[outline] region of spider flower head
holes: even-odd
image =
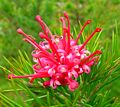
[[[17,31],[17,32],[25,37],[24,40],[28,42],[33,45],[35,49],[33,50],[32,54],[33,58],[36,63],[37,64],[33,65],[34,74],[27,75],[23,76],[16,76],[13,74],[11,74],[7,77],[10,78],[29,78],[31,83],[37,78],[49,78],[49,80],[45,81],[44,80],[43,86],[46,87],[50,86],[54,89],[61,85],[64,86],[68,85],[68,87],[70,91],[74,91],[79,85],[77,81],[78,76],[82,75],[84,73],[89,74],[91,70],[91,68],[90,67],[95,63],[97,58],[96,55],[98,55],[102,53],[100,50],[96,50],[95,52],[91,53],[85,47],[86,45],[95,34],[96,33],[101,31],[101,28],[96,28],[86,40],[84,43],[79,45],[78,42],[83,31],[86,26],[91,23],[91,20],[88,20],[83,26],[79,33],[77,38],[75,39],[74,40],[71,36],[70,29],[70,21],[68,16],[66,12],[64,13],[64,17],[61,17],[60,19],[62,23],[62,36],[59,36],[53,35],[47,26],[39,15],[36,16],[36,19],[40,25],[43,31],[39,33],[40,38],[44,39],[44,41],[42,41],[39,43],[38,43],[30,36],[23,32],[23,30],[19,28]]]

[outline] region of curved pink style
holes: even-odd
[[[79,85],[77,81],[76,80],[79,76],[80,75],[84,73],[89,74],[91,70],[90,68],[95,62],[97,57],[95,56],[103,53],[99,50],[94,51],[96,52],[90,53],[87,49],[86,51],[85,47],[90,40],[96,33],[101,31],[101,28],[96,28],[87,39],[84,43],[79,45],[78,42],[82,33],[87,25],[91,23],[91,20],[88,20],[83,26],[75,41],[72,37],[71,39],[70,26],[70,20],[66,12],[64,14],[64,17],[61,17],[60,19],[62,23],[62,28],[63,32],[61,37],[53,35],[48,27],[39,15],[36,16],[36,19],[40,25],[43,31],[39,33],[40,38],[44,39],[44,41],[39,43],[38,43],[30,36],[23,32],[23,30],[19,28],[17,31],[17,32],[25,37],[24,40],[28,42],[34,46],[35,50],[33,50],[32,54],[33,58],[36,63],[37,64],[33,65],[34,74],[27,75],[23,76],[15,76],[14,74],[10,74],[8,77],[9,79],[14,78],[29,78],[30,76],[30,80],[31,84],[36,78],[49,78],[49,80],[45,81],[43,84],[44,87],[46,87],[50,86],[54,89],[61,85],[63,86],[68,85],[68,87],[70,91],[74,91]]]

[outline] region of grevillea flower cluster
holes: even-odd
[[[96,33],[101,31],[101,28],[96,28],[86,40],[84,43],[79,45],[78,42],[83,31],[86,26],[91,23],[91,20],[86,21],[76,39],[73,39],[70,32],[70,21],[68,16],[66,12],[64,12],[64,17],[61,17],[60,20],[62,23],[62,36],[53,35],[47,26],[39,15],[35,16],[37,21],[40,25],[43,31],[39,33],[39,37],[45,40],[38,43],[30,36],[23,32],[23,31],[20,27],[17,31],[17,32],[25,37],[24,39],[27,43],[28,42],[33,45],[35,49],[33,50],[32,54],[33,58],[36,63],[37,64],[33,65],[34,74],[27,75],[23,76],[15,76],[14,74],[10,74],[8,77],[9,79],[12,78],[29,78],[31,83],[33,83],[34,79],[38,78],[49,78],[49,80],[47,79],[47,81],[44,81],[43,86],[46,87],[50,86],[54,89],[61,85],[64,86],[68,85],[68,87],[70,91],[74,91],[79,85],[77,81],[77,78],[84,73],[89,74],[91,70],[91,68],[90,67],[95,63],[97,58],[99,58],[95,55],[98,55],[102,53],[100,50],[96,50],[95,52],[91,53],[85,47],[86,45],[95,34]]]

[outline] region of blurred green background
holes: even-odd
[[[80,28],[80,24],[84,24],[86,20],[91,19],[93,22],[88,29],[84,31],[90,32],[94,30],[95,28],[100,26],[103,29],[101,37],[100,36],[101,44],[104,46],[106,42],[107,41],[111,42],[112,34],[113,32],[118,33],[119,36],[120,34],[119,30],[120,28],[120,0],[0,0],[0,65],[4,66],[5,67],[9,67],[9,64],[4,60],[4,56],[8,59],[12,61],[10,57],[13,57],[17,59],[18,55],[18,50],[25,51],[31,57],[32,46],[22,41],[22,36],[17,34],[16,29],[20,27],[21,28],[28,34],[34,35],[33,36],[37,39],[35,40],[40,41],[38,34],[41,30],[38,23],[34,20],[36,15],[41,15],[42,18],[46,23],[49,27],[52,32],[55,33],[60,34],[61,23],[60,23],[59,19],[62,15],[63,17],[63,12],[66,11],[69,15],[71,20],[71,24],[72,30],[70,31],[74,31],[74,27],[76,28],[78,33],[79,33]],[[0,87],[6,87],[7,85],[2,84],[5,80],[4,73],[1,69],[0,74]],[[118,32],[115,32],[116,26],[118,27]],[[120,91],[118,92],[115,91],[117,96]],[[115,84],[119,85],[118,82]]]

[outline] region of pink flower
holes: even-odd
[[[49,86],[53,87],[53,89],[57,88],[57,86],[61,85],[63,86],[68,85],[68,87],[70,91],[74,91],[79,85],[77,81],[75,80],[79,77],[78,76],[84,73],[89,74],[91,70],[90,68],[95,62],[97,57],[95,56],[102,53],[100,50],[96,50],[95,52],[91,53],[85,48],[86,45],[89,41],[95,34],[96,33],[101,31],[101,29],[100,28],[96,28],[83,44],[78,45],[78,40],[79,40],[82,33],[84,29],[87,25],[91,23],[91,20],[88,20],[83,26],[79,33],[77,38],[75,39],[74,40],[71,36],[70,29],[70,21],[68,16],[67,13],[64,13],[64,17],[60,18],[60,19],[62,23],[62,29],[63,31],[62,36],[59,36],[53,35],[49,29],[40,16],[36,16],[36,19],[40,25],[43,31],[39,33],[40,38],[42,38],[45,40],[44,41],[39,43],[39,44],[30,36],[23,32],[22,29],[18,28],[17,32],[25,37],[24,40],[28,42],[34,46],[35,50],[33,50],[32,54],[33,58],[36,63],[37,64],[33,65],[33,69],[35,72],[34,74],[22,76],[16,76],[12,74],[9,75],[8,78],[27,78],[31,77],[30,81],[31,83],[37,78],[50,78],[42,84],[46,87]]]

